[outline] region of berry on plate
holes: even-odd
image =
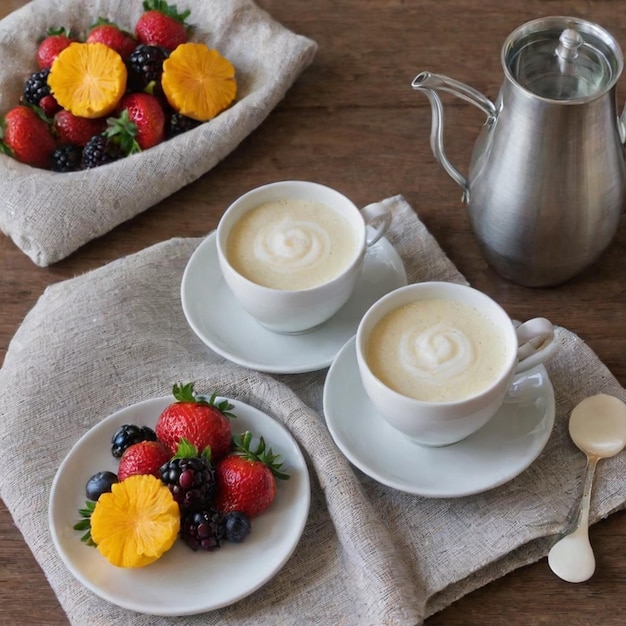
[[[131,445],[145,441],[156,441],[156,434],[149,426],[139,426],[132,424],[124,424],[115,431],[111,439],[111,453],[116,458],[120,458],[125,450]]]
[[[208,446],[211,451],[211,458],[214,463],[227,454],[231,444],[232,430],[229,418],[235,417],[230,411],[233,407],[226,399],[216,404],[216,393],[208,400],[194,393],[194,382],[184,384],[174,384],[173,389],[173,394],[177,402],[171,404],[162,412],[157,421],[155,429],[158,438],[168,449],[172,456],[176,454],[180,440],[185,439],[202,451]]]
[[[99,471],[88,479],[85,489],[86,495],[87,498],[92,501],[97,501],[102,494],[111,491],[112,485],[118,482],[118,478],[116,474],[110,471]]]
[[[117,475],[120,482],[133,475],[141,474],[152,475],[160,479],[159,468],[169,460],[171,456],[166,448],[158,441],[143,441],[130,446],[125,450],[120,459]]]
[[[289,479],[288,475],[281,470],[282,464],[277,462],[278,455],[273,453],[271,448],[267,449],[263,436],[259,441],[256,448],[252,449],[252,434],[248,430],[234,439],[235,451],[224,458],[216,465],[217,489],[215,508],[220,512],[239,511],[244,513],[251,518],[257,516],[268,508],[273,501],[276,493],[276,484],[275,479]]]
[[[139,42],[162,47],[170,51],[188,40],[188,28],[185,20],[190,14],[189,10],[179,13],[175,5],[169,5],[166,0],[147,0],[143,2],[144,12],[139,18],[135,27],[135,36]]]
[[[161,466],[159,474],[163,483],[168,486],[174,498],[179,504],[181,511],[196,510],[208,507],[214,495],[216,486],[215,469],[211,462],[208,448],[200,455],[197,448],[184,438],[180,442],[176,455],[170,460]]]

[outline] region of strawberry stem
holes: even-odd
[[[249,460],[261,462],[270,469],[275,478],[283,480],[289,479],[289,475],[282,471],[283,462],[278,462],[280,455],[273,453],[272,448],[267,448],[264,438],[260,437],[256,449],[252,449],[252,442],[253,436],[250,431],[246,431],[237,436],[232,438],[235,450],[234,453]]]

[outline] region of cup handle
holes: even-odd
[[[518,364],[516,368],[516,373],[524,372],[538,365],[551,355],[556,346],[554,335],[554,329],[552,323],[548,320],[544,318],[534,318],[522,324],[515,329],[518,340]]]
[[[365,244],[369,247],[381,239],[388,229],[391,223],[391,214],[387,207],[378,202],[367,205],[360,210],[366,225],[371,227],[374,231],[372,234],[368,233]]]

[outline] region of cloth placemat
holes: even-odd
[[[463,595],[516,568],[545,556],[556,534],[562,531],[580,492],[586,461],[567,436],[567,419],[573,407],[585,397],[602,391],[626,400],[625,391],[585,343],[567,329],[557,328],[558,350],[546,365],[556,393],[556,423],[547,447],[531,467],[509,483],[480,495],[448,499],[428,499],[389,489],[355,470],[335,446],[322,417],[322,391],[327,370],[307,374],[270,376],[227,363],[202,344],[187,326],[180,304],[180,285],[184,267],[201,239],[172,239],[73,279],[50,286],[24,320],[11,343],[0,376],[1,447],[0,454],[1,495],[73,624],[191,625],[200,624],[334,624],[415,625]],[[55,471],[74,442],[88,429],[119,408],[152,397],[169,394],[173,381],[195,380],[199,390],[212,390],[257,406],[285,424],[304,450],[312,479],[312,505],[304,533],[295,553],[275,578],[251,596],[231,606],[198,616],[163,618],[133,613],[103,601],[81,586],[66,569],[53,548],[47,524],[48,497]],[[403,198],[398,196],[384,200],[394,213],[389,238],[404,259],[410,282],[433,280],[465,281]],[[622,454],[599,464],[591,516],[592,523],[623,507],[626,500],[626,455]]]
[[[160,144],[144,152],[92,170],[67,173],[55,173],[26,165],[0,153],[0,229],[39,266],[46,266],[64,258],[86,243],[136,215],[200,177],[225,157],[266,118],[298,76],[313,60],[317,47],[316,43],[285,28],[250,0],[180,0],[177,4],[180,10],[191,10],[188,22],[194,26],[192,40],[205,42],[231,61],[235,67],[238,90],[235,104],[209,122]],[[116,0],[34,0],[0,21],[0,113],[4,114],[19,102],[24,82],[29,74],[37,70],[35,55],[38,40],[51,27],[63,26],[83,33],[101,16],[132,32],[143,9],[141,1],[123,2]]]

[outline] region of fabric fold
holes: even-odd
[[[569,440],[566,427],[570,411],[582,398],[602,391],[626,399],[625,391],[584,342],[565,328],[557,328],[558,350],[546,365],[556,394],[556,424],[544,451],[528,469],[503,486],[472,496],[457,498],[425,498],[387,488],[352,467],[335,445],[323,418],[322,395],[327,370],[302,374],[267,375],[233,365],[202,344],[187,325],[180,303],[180,283],[186,264],[201,240],[177,237],[83,275],[48,287],[13,337],[0,374],[0,386],[13,392],[0,395],[1,495],[73,624],[189,625],[200,624],[417,624],[467,593],[516,568],[542,558],[565,523],[579,492],[586,459]],[[286,425],[306,456],[312,484],[311,510],[301,541],[284,568],[255,594],[223,609],[196,616],[168,618],[133,613],[106,602],[81,586],[69,573],[52,547],[47,518],[47,503],[54,473],[74,442],[90,428],[122,406],[169,393],[173,381],[195,380],[197,390],[233,397],[261,409]],[[438,280],[465,281],[402,195],[384,199],[394,218],[387,237],[404,260],[409,281]],[[621,454],[600,464],[593,502],[592,522],[624,507],[626,457]]]

